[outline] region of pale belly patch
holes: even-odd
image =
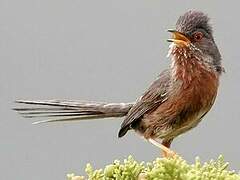
[[[209,110],[203,110],[201,111],[196,115],[189,118],[180,126],[176,128],[172,128],[165,131],[165,132],[163,131],[160,133],[158,137],[161,138],[173,138],[188,131],[189,130],[195,127],[200,123],[202,119],[208,111]]]

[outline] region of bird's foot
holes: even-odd
[[[149,142],[156,146],[162,150],[162,156],[166,158],[172,158],[176,156],[177,154],[173,151],[167,147],[163,144],[158,142],[157,140],[153,139],[149,139]]]
[[[165,158],[173,158],[177,156],[177,155],[178,154],[173,151],[169,149],[167,150],[169,151],[162,150],[162,156]]]

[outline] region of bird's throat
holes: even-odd
[[[172,62],[171,66],[172,76],[173,81],[181,81],[183,86],[186,88],[186,87],[191,86],[191,84],[195,81],[205,81],[210,78],[218,79],[218,74],[205,62],[207,62],[206,57],[204,57],[191,51],[189,48],[180,48],[175,46],[171,48],[170,49],[170,53]]]

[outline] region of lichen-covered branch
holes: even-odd
[[[135,161],[131,155],[121,163],[120,161],[116,160],[111,164],[106,166],[104,169],[94,170],[90,164],[87,165],[86,170],[87,175],[85,177],[81,176],[76,176],[73,174],[67,174],[67,180],[115,180],[240,180],[240,175],[232,171],[227,170],[228,164],[224,161],[223,156],[219,156],[218,160],[210,160],[209,162],[203,163],[200,162],[199,158],[196,159],[194,164],[189,164],[179,156],[170,159],[162,158],[158,158],[154,161],[149,163],[139,162]]]

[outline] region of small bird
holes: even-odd
[[[219,83],[219,78],[224,70],[221,64],[221,56],[213,36],[212,28],[209,23],[209,19],[207,15],[199,11],[190,10],[178,18],[175,29],[168,30],[172,35],[171,39],[167,39],[170,43],[168,56],[171,61],[170,67],[162,72],[141,97],[132,103],[111,103],[72,101],[51,100],[45,101],[34,101],[18,100],[17,103],[32,105],[32,107],[28,107],[14,108],[22,115],[29,118],[36,117],[55,118],[36,122],[34,123],[46,123],[62,121],[70,121],[88,119],[94,119],[116,117],[125,117],[118,134],[118,138],[124,136],[128,131],[132,129],[151,143],[162,149],[164,157],[172,157],[175,153],[170,148],[171,143],[175,137],[197,126],[211,108],[215,100],[217,94]]]

